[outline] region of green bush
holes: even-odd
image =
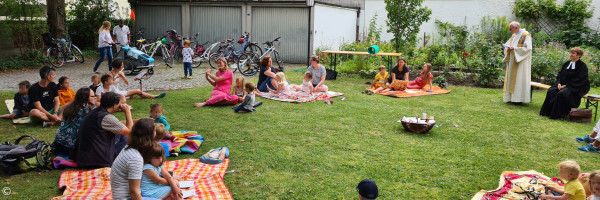
[[[568,52],[563,44],[552,43],[542,47],[535,48],[533,53],[532,60],[532,67],[531,69],[532,79],[535,80],[541,81],[547,84],[553,85],[556,81],[556,76],[562,65],[568,58]]]
[[[70,10],[67,12],[68,24],[68,34],[70,35],[72,42],[82,49],[97,48],[98,31],[104,21],[114,21],[110,26],[115,26],[114,20],[111,20],[111,15],[115,10],[115,6],[112,0],[80,0],[69,3]]]
[[[4,59],[0,59],[0,71],[9,70],[20,69],[28,67],[37,67],[48,64],[48,61],[41,50],[26,50],[23,54]]]

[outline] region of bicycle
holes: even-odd
[[[203,47],[209,43],[209,41],[199,45],[199,43],[197,40],[198,33],[195,36],[190,39],[192,39],[192,43],[195,44],[193,48],[194,54],[192,57],[192,67],[194,68],[198,68],[204,61],[208,61],[213,49],[218,46],[221,42],[217,42],[212,44],[207,48]]]
[[[84,57],[80,49],[76,46],[72,44],[71,40],[67,38],[65,39],[56,40],[53,38],[51,33],[45,33],[41,35],[45,44],[45,45],[49,47],[46,51],[45,54],[49,61],[51,65],[57,68],[61,68],[64,63],[69,62],[77,62],[84,63]]]
[[[152,41],[148,44],[144,44],[140,50],[145,53],[149,55],[150,57],[154,58],[155,52],[156,54],[159,50],[161,53],[163,61],[168,67],[173,68],[175,64],[174,61],[173,57],[169,52],[165,46],[164,43],[166,43],[166,39],[163,37],[159,37],[155,40],[157,41]]]
[[[226,49],[226,51],[213,53],[209,57],[209,64],[210,64],[212,68],[216,69],[215,65],[216,66],[217,66],[216,61],[221,58],[225,58],[227,61],[227,66],[232,69],[233,69],[234,74],[238,69],[239,63],[239,59],[238,55],[234,53],[235,49],[235,48],[231,39],[228,39],[225,45],[221,45],[219,49]]]
[[[182,39],[181,35],[178,35],[176,31],[173,28],[172,30],[168,30],[166,35],[164,36],[168,36],[171,38],[172,42],[166,43],[169,48],[169,53],[174,56],[174,59],[179,63],[181,63],[183,59],[182,51],[184,47],[183,46],[183,40],[186,38]]]
[[[227,39],[226,42],[231,44],[230,45],[232,46],[226,46],[224,45],[220,47],[217,51],[219,53],[230,48],[233,48],[233,51],[230,52],[233,53],[238,57],[242,56],[242,54],[247,52],[256,54],[257,55],[261,55],[262,51],[260,47],[259,47],[257,43],[250,42],[249,39],[250,33],[246,32],[240,37],[240,38],[237,43],[241,45],[239,49],[236,48],[231,39]],[[216,64],[209,61],[209,63],[212,68],[215,68]]]
[[[273,43],[278,42],[281,37],[279,37],[271,41],[266,41],[264,44],[266,45],[265,52],[260,57],[249,55],[244,55],[240,56],[239,61],[240,59],[239,69],[241,74],[247,76],[251,76],[255,75],[259,72],[260,68],[260,61],[263,57],[267,56],[271,56],[272,59],[277,66],[277,71],[284,71],[283,63],[280,58],[279,53]]]

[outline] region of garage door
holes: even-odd
[[[194,6],[190,8],[190,33],[192,36],[198,33],[198,41],[202,43],[207,42],[205,41],[216,42],[230,38],[236,41],[242,34],[242,20],[241,7],[206,7]]]
[[[308,34],[308,8],[295,8],[273,7],[252,7],[252,29],[251,38],[253,42],[258,42],[261,44],[268,40],[270,41],[280,36],[281,36],[280,42],[276,46],[285,63],[306,63],[308,56],[308,45],[309,41]]]
[[[182,10],[180,6],[136,6],[137,9],[135,10],[136,18],[135,25],[136,29],[143,28],[145,29],[144,34],[144,38],[155,38],[159,36],[164,36],[167,30],[174,29],[180,34],[182,30],[181,14],[181,10]]]

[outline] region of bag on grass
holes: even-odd
[[[49,143],[38,140],[31,136],[27,135],[23,135],[14,141],[13,144],[6,142],[0,144],[0,168],[5,174],[10,175],[30,171],[34,169],[40,170],[40,171],[45,169],[50,170],[52,162],[52,149]],[[19,144],[25,138],[30,138],[32,141],[26,144]]]
[[[337,71],[329,69],[326,69],[326,80],[336,80],[338,73]]]
[[[204,163],[209,164],[221,164],[224,160],[226,158],[229,156],[229,151],[227,147],[221,147],[223,148],[212,149],[208,152],[202,156],[201,156],[199,160]]]
[[[592,114],[592,110],[590,109],[582,109],[572,108],[569,114],[570,121],[580,123],[589,123],[591,122]]]

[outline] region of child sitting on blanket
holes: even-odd
[[[113,92],[124,96],[124,94],[117,89],[113,84],[114,81],[111,75],[106,74],[102,76],[101,79],[102,86],[97,88],[96,91],[95,96],[96,94],[96,107],[100,107],[100,102],[102,95],[109,92]]]
[[[171,187],[168,182],[175,181],[177,182],[179,178],[174,176],[171,178],[170,174],[163,166],[165,159],[165,152],[162,146],[156,143],[145,152],[141,152],[144,159],[143,174],[141,179],[140,188],[142,197],[147,197],[159,199],[165,199],[169,194],[176,195],[171,193]],[[172,180],[167,180],[168,177]],[[179,186],[179,183],[174,184]],[[172,197],[177,197],[175,196],[169,196]]]
[[[546,195],[540,195],[540,199],[573,200],[586,200],[586,196],[585,191],[581,183],[578,179],[580,172],[580,168],[578,164],[574,161],[567,160],[559,163],[559,176],[564,179],[569,181],[564,185],[564,190],[560,189],[550,186],[548,188],[549,190],[554,191],[558,193],[563,194],[562,196]]]
[[[94,93],[94,94],[96,93],[96,89],[100,86],[100,76],[99,76],[95,74],[91,77],[92,85],[89,86],[89,87]]]
[[[293,87],[296,92],[299,92],[294,94],[293,93],[293,98],[296,99],[299,97],[304,96],[308,96],[312,95],[314,88],[312,84],[312,81],[313,77],[312,72],[308,71],[306,72],[305,72],[303,81],[302,85],[294,85]]]
[[[169,157],[170,155],[170,148],[169,144],[161,142],[162,139],[167,138],[168,131],[166,131],[164,124],[160,123],[154,123],[155,131],[155,136],[154,141],[158,143],[164,148],[165,152],[165,157]]]
[[[275,78],[273,79],[277,82],[274,84],[275,90],[272,89],[268,87],[267,88],[269,92],[267,93],[263,93],[263,96],[268,97],[276,97],[282,99],[287,99],[291,97],[291,91],[288,84],[286,80],[285,74],[282,72],[277,72]]]
[[[245,84],[246,94],[241,104],[234,108],[234,111],[237,113],[250,112],[254,112],[255,110],[254,106],[255,102],[255,95],[253,92],[256,88],[254,84],[251,82],[249,82]]]
[[[58,91],[59,97],[60,106],[62,106],[73,101],[74,101],[75,95],[74,89],[70,88],[70,79],[67,77],[63,76],[59,78],[58,88],[59,87]]]
[[[29,103],[28,90],[30,86],[30,85],[29,81],[23,81],[18,84],[19,90],[19,92],[15,93],[14,96],[14,105],[12,113],[3,115],[0,115],[0,119],[13,119],[18,118],[25,117],[29,116],[29,109],[27,109],[27,104]]]
[[[152,115],[148,117],[154,119],[154,123],[159,123],[164,124],[166,131],[169,131],[170,129],[170,125],[167,121],[165,116],[163,114],[163,109],[162,104],[158,103],[154,103],[150,105],[150,113]]]
[[[374,80],[372,84],[371,83],[371,88],[375,90],[373,91],[376,93],[378,93],[387,88],[386,84],[388,77],[389,79],[389,74],[390,73],[386,72],[386,68],[384,65],[380,65],[379,68],[379,73],[377,74],[376,75]]]
[[[600,170],[596,170],[589,175],[589,180],[588,178],[589,187],[591,192],[591,196],[587,199],[590,200],[600,200]]]
[[[245,85],[245,81],[244,77],[240,76],[236,78],[236,83],[233,89],[236,96],[238,96],[238,98],[240,102],[244,100],[246,93],[244,85]]]
[[[429,91],[431,91],[432,86],[432,82],[433,76],[431,72],[431,65],[430,63],[426,63],[423,67],[423,69],[420,74],[421,75],[414,80],[415,81],[410,81],[408,84],[407,88],[410,89],[421,89],[425,87],[428,83],[430,86]]]

